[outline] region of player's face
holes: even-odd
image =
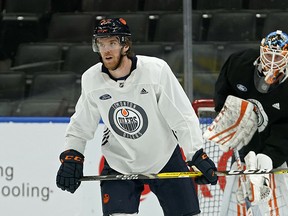
[[[261,47],[260,52],[260,58],[263,70],[263,74],[265,75],[265,80],[268,84],[272,84],[276,82],[279,78],[283,77],[279,75],[283,74],[284,75],[285,70],[283,70],[287,67],[288,61],[288,52],[269,48],[265,47]]]
[[[97,40],[97,44],[100,55],[101,55],[104,66],[109,70],[114,70],[119,64],[120,59],[123,46],[120,43],[118,37],[114,36],[115,37],[102,38],[98,38]]]
[[[262,50],[261,57],[262,62],[267,68],[267,70],[278,70],[287,65],[287,51],[280,51],[267,48],[264,47]]]

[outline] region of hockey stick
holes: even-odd
[[[249,199],[249,195],[246,186],[246,181],[245,176],[241,174],[239,178],[240,178],[240,181],[242,189],[245,199],[246,208],[246,212],[248,216],[253,216],[253,213],[251,203]],[[242,169],[242,165],[238,150],[234,148],[233,150],[237,166],[237,168],[240,172]]]
[[[89,176],[85,176],[79,181],[92,181],[111,180],[126,180],[147,179],[161,179],[182,178],[194,178],[203,175],[201,172],[165,172],[167,173],[151,174],[128,174],[106,175],[99,175]],[[275,174],[288,174],[288,168],[279,168],[277,169],[268,169],[246,170],[239,170],[219,171],[215,171],[216,176],[233,176],[237,175],[266,174],[272,173]]]

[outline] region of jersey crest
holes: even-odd
[[[113,130],[119,135],[126,138],[131,139],[137,139],[143,135],[147,129],[148,125],[148,120],[147,115],[143,108],[136,104],[128,101],[120,101],[113,104],[112,105],[109,110],[108,116],[109,118],[109,122]]]

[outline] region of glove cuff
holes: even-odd
[[[198,182],[203,183],[205,184],[210,183],[214,186],[217,182],[218,178],[214,171],[216,171],[217,170],[214,163],[207,155],[203,150],[202,148],[196,152],[192,158],[192,160],[187,162],[187,163],[190,167],[194,165],[198,169],[202,172],[204,176],[202,178],[198,178]],[[196,181],[197,183],[197,179],[196,177]]]
[[[60,154],[60,159],[61,163],[67,162],[74,163],[83,164],[84,160],[84,155],[77,151],[72,149],[70,149],[65,151]]]

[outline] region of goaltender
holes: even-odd
[[[288,35],[280,30],[272,32],[262,39],[260,46],[260,57],[259,50],[249,49],[232,54],[227,60],[223,66],[215,85],[215,110],[219,112],[230,107],[230,110],[242,110],[237,105],[244,101],[249,101],[254,107],[255,112],[250,112],[247,122],[242,122],[238,124],[246,125],[237,131],[240,135],[232,142],[229,141],[219,147],[225,151],[230,148],[235,148],[239,150],[247,169],[269,169],[281,167],[287,167],[286,161],[288,160],[288,105],[287,101],[288,83],[287,79],[288,75]],[[253,209],[254,215],[271,215],[284,216],[288,214],[288,176],[286,175],[252,175],[247,178],[248,197]],[[245,208],[242,208],[244,200],[244,196],[238,182],[236,177],[234,183],[229,179],[225,189],[224,199],[230,200],[227,205],[223,205],[221,215],[244,215]],[[212,135],[207,133],[208,137]],[[256,125],[252,123],[256,121]],[[245,114],[243,118],[245,121]]]

